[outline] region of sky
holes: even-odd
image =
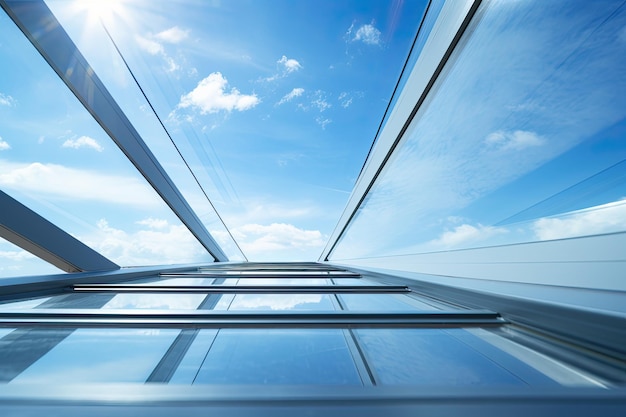
[[[49,0],[47,4],[210,231],[234,260],[243,259],[226,228],[249,260],[316,260],[339,218],[375,136],[424,13],[426,1],[198,1],[149,2],[144,0],[92,1]],[[0,189],[122,266],[193,262],[213,260],[164,204],[5,15],[0,16],[0,62],[4,63],[0,83]],[[49,271],[40,261],[6,242],[0,242],[0,275],[7,276]],[[199,187],[169,140],[169,134],[200,183]],[[133,75],[146,94],[147,100],[133,80]],[[205,192],[226,226],[222,225]]]

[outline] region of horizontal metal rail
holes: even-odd
[[[264,312],[197,310],[188,311],[176,310],[110,310],[88,309],[57,309],[16,311],[0,311],[0,327],[103,328],[269,328],[439,328],[462,327],[488,327],[499,326],[506,323],[497,313],[484,310],[444,311],[430,312],[353,312],[349,311],[313,312]]]
[[[330,273],[307,274],[291,273],[286,274],[284,273],[275,274],[267,273],[242,273],[222,272],[200,273],[170,273],[160,274],[160,277],[169,278],[273,278],[303,279],[326,278],[361,278],[361,274],[351,273],[340,273],[342,274]]]
[[[411,291],[408,287],[404,286],[379,285],[371,286],[351,286],[337,285],[315,286],[260,286],[248,285],[244,286],[206,285],[163,286],[157,285],[125,284],[77,284],[72,287],[74,292],[105,293],[111,292],[120,293],[210,293],[233,294],[300,294],[304,293],[325,294],[345,293],[368,294],[407,293]]]

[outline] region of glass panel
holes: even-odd
[[[231,310],[307,310],[326,311],[335,309],[329,295],[321,294],[243,294],[241,295],[236,295],[228,309]]]
[[[78,329],[65,338],[42,357],[15,378],[12,382],[21,383],[37,383],[46,384],[96,382],[144,382],[156,366],[178,334],[180,330],[148,329]],[[49,333],[58,332],[50,329]]]
[[[28,309],[34,308],[47,301],[51,299],[51,297],[46,297],[44,298],[38,298],[27,300],[21,301],[0,303],[0,310]]]
[[[342,330],[261,329],[255,330],[222,329],[217,336],[197,376],[195,383],[208,384],[273,384],[296,385],[361,385],[361,381],[345,339]]]
[[[546,372],[550,361],[545,358],[537,359],[531,367],[520,354],[515,356],[495,346],[494,340],[498,339],[505,343],[501,337],[490,334],[491,343],[487,343],[484,337],[478,337],[476,333],[460,329],[441,330],[437,329],[360,329],[356,332],[368,362],[375,372],[380,383],[387,385],[460,386],[519,386],[523,385],[546,386],[555,386],[560,383],[548,375],[554,376],[554,372]],[[587,381],[587,385],[595,385]]]
[[[243,278],[239,279],[237,285],[241,285],[278,286],[296,286],[331,285],[329,280],[325,279],[297,278],[295,279],[283,278]]]
[[[425,310],[434,310],[438,309],[429,304],[410,298],[405,295],[387,294],[339,294],[338,296],[342,302],[346,310],[361,311],[384,311]]]
[[[194,382],[212,344],[218,332],[218,329],[204,329],[199,331],[194,341],[190,347],[170,380],[170,383],[175,384],[191,384]]]
[[[486,1],[462,43],[457,49],[390,159],[332,254],[332,259],[342,259],[417,253],[567,238],[626,231],[625,212],[626,182],[626,79],[622,74],[626,61],[626,11],[621,0],[598,2],[562,0],[549,2],[536,0],[518,2]]]
[[[206,298],[206,294],[163,294],[159,293],[153,294],[142,294],[124,293],[117,295],[110,301],[101,308],[106,309],[170,309],[174,310],[179,309],[183,310],[190,309],[195,310],[202,302]]]
[[[166,279],[160,278],[145,280],[129,281],[126,283],[135,285],[158,286],[194,286],[209,285],[213,285],[215,278],[170,278]]]
[[[48,65],[16,26],[2,11],[0,15],[0,63],[2,76],[0,82],[0,144],[0,174],[0,189],[115,262],[123,266],[210,261],[214,260],[176,217]]]

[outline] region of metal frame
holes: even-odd
[[[163,200],[196,238],[217,261],[228,261],[228,258],[190,206],[159,162],[75,45],[43,1],[0,0],[0,5],[57,74],[98,123],[117,145]]]
[[[118,270],[119,266],[25,206],[4,192],[0,191],[0,237],[16,245],[38,257],[67,272],[100,271]]]
[[[240,278],[245,279],[250,278],[254,279],[258,278],[263,279],[315,279],[338,278],[360,278],[361,276],[356,273],[342,273],[338,274],[326,273],[313,274],[283,273],[274,274],[266,273],[226,273],[214,272],[208,273],[186,272],[182,272],[180,273],[164,273],[160,274],[160,277],[165,278]]]
[[[158,417],[186,415],[190,417],[211,415],[232,416],[253,416],[290,417],[301,414],[304,409],[309,416],[339,417],[358,415],[363,417],[424,415],[482,417],[500,416],[523,417],[551,417],[556,415],[622,417],[626,408],[626,389],[605,390],[588,388],[513,389],[499,388],[452,388],[389,386],[361,387],[339,386],[334,387],[254,386],[244,390],[240,387],[164,385],[158,384],[113,384],[71,385],[57,384],[36,390],[30,385],[7,384],[0,393],[0,411],[5,415],[55,414],[69,417],[142,416]]]
[[[407,286],[381,285],[365,286],[336,285],[316,286],[262,286],[244,285],[240,286],[222,285],[200,285],[166,286],[139,284],[75,284],[72,289],[75,293],[192,293],[243,294],[357,294],[378,294],[407,293],[411,291]]]
[[[498,314],[487,310],[471,310],[415,312],[361,312],[345,311],[313,312],[291,311],[261,312],[202,310],[112,310],[90,309],[35,309],[31,310],[8,310],[0,311],[0,327],[102,328],[282,328],[374,328],[379,327],[390,328],[399,327],[422,328],[477,327],[500,326],[507,323]]]

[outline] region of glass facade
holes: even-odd
[[[0,119],[0,188],[8,197],[0,205],[0,285],[0,414],[125,415],[346,415],[623,415],[626,408],[626,287],[624,283],[626,132],[626,1],[450,1],[348,2],[364,16],[385,16],[386,24],[343,19],[336,2],[282,2],[251,14],[258,3],[212,3],[176,1],[163,5],[109,3],[101,10],[84,2],[0,0]],[[367,149],[353,140],[379,128],[337,230],[331,234],[301,219],[334,217],[337,211],[316,196],[339,192],[353,173],[333,161]],[[276,61],[265,42],[280,33],[286,51],[303,50],[296,39],[311,39],[313,9],[334,23],[318,33],[324,62],[288,51]],[[57,237],[75,238],[122,267],[82,267],[56,253]],[[218,45],[231,26],[257,32],[255,55],[232,34],[228,49]],[[283,255],[319,249],[326,238],[330,241],[319,262],[280,262]],[[19,230],[9,222],[31,211],[52,223],[49,230],[23,220]],[[73,273],[37,268],[34,255],[50,260],[57,256]],[[280,148],[277,143],[297,142],[312,126],[320,130],[303,146]],[[248,262],[246,253],[274,253],[275,262]],[[276,205],[254,193],[265,187],[276,187]],[[329,137],[331,107],[337,120],[351,121]],[[406,61],[391,98],[389,91],[399,58]],[[267,127],[272,116],[286,117],[286,124]],[[221,61],[233,84],[212,66]],[[15,199],[25,208],[1,210]],[[306,209],[289,206],[305,196]],[[318,156],[317,175],[307,171]],[[239,177],[233,166],[247,166]],[[284,17],[284,28],[271,18]]]
[[[490,1],[483,4],[470,24],[469,33],[457,47],[391,156],[329,257],[333,260],[435,252],[626,232],[624,220],[625,174],[626,84],[623,74],[626,52],[623,31],[626,20],[626,11],[620,1],[593,3],[582,1],[526,1],[522,2]]]

